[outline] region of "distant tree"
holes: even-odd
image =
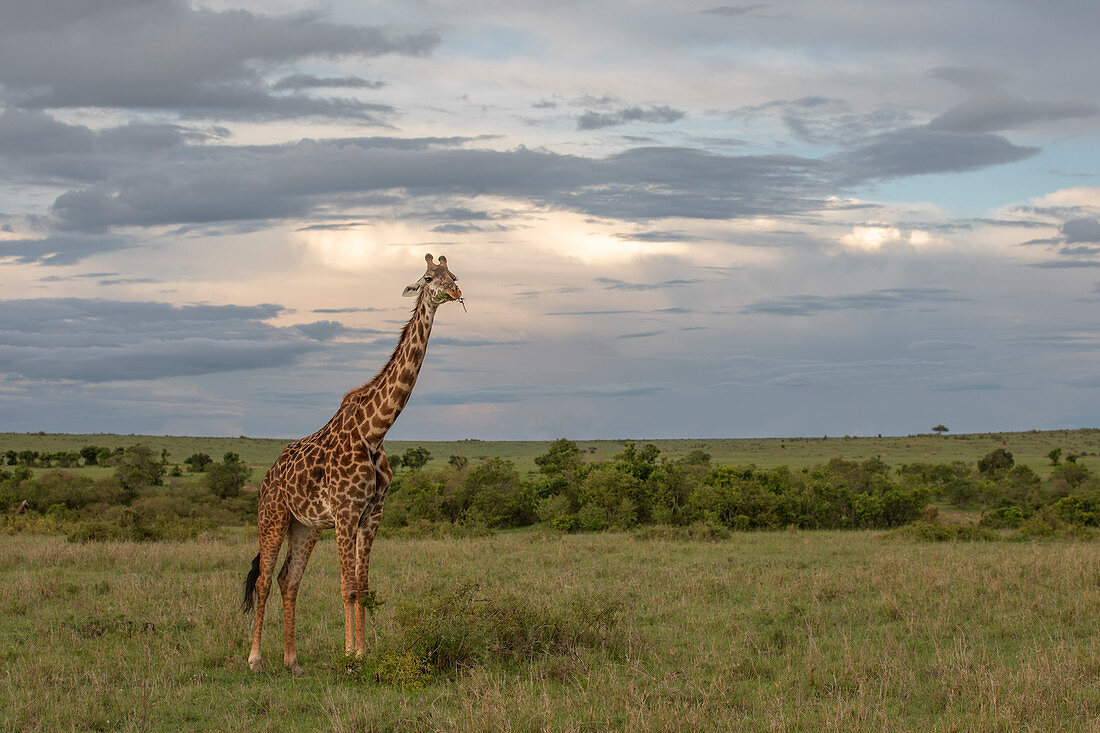
[[[449,457],[448,464],[451,466],[459,470],[467,468],[469,461],[467,457],[462,455],[454,454]]]
[[[97,465],[98,456],[101,448],[94,446],[84,446],[79,451],[80,456],[84,460],[84,464],[87,466]]]
[[[942,436],[942,435],[950,430],[942,424],[939,424],[932,428],[932,431],[937,433],[937,434]]]
[[[1058,447],[1049,451],[1048,456],[1050,460],[1050,465],[1055,466],[1059,465],[1060,459],[1062,452],[1062,448]]]
[[[221,463],[213,463],[208,466],[204,480],[204,486],[212,493],[222,498],[230,498],[238,495],[251,474],[251,469],[240,460],[239,454],[227,451]]]
[[[622,452],[613,456],[614,464],[619,469],[631,474],[640,480],[645,481],[656,468],[656,461],[661,451],[653,444],[648,444],[640,450],[636,449],[636,444],[632,442],[627,442]]]
[[[38,451],[30,450],[23,450],[18,453],[18,464],[27,467],[33,467],[37,465],[40,455]]]
[[[79,453],[75,451],[61,451],[53,454],[53,459],[59,467],[66,468],[76,467],[81,457]]]
[[[186,465],[191,472],[202,472],[206,471],[207,467],[213,463],[213,459],[208,454],[202,453],[194,453],[182,462]]]
[[[1068,454],[1066,458],[1067,463],[1076,464],[1079,456],[1075,454]]]
[[[125,449],[121,456],[117,460],[115,475],[124,491],[132,498],[139,488],[155,485],[160,485],[165,472],[165,467],[155,456],[151,448],[142,444],[137,444]]]
[[[4,454],[5,461],[6,465],[13,466],[18,465],[18,453],[13,450],[6,450]]]
[[[421,446],[407,449],[401,459],[401,465],[413,470],[418,470],[424,466],[430,458],[431,454],[427,449]]]
[[[576,443],[562,437],[551,444],[547,453],[536,457],[534,461],[542,473],[550,475],[562,474],[574,471],[583,463],[582,453]]]
[[[702,449],[692,449],[681,461],[686,465],[691,465],[708,466],[711,461],[711,455]]]
[[[1013,467],[1014,463],[1014,459],[1012,453],[1002,448],[997,448],[989,453],[979,460],[977,465],[980,472],[985,475],[991,477],[1004,472]]]

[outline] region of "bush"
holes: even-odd
[[[241,461],[238,454],[230,452],[225,454],[222,462],[209,465],[202,484],[213,494],[221,498],[230,498],[238,495],[251,474],[251,469]]]
[[[465,474],[464,489],[469,502],[465,512],[477,512],[488,526],[498,528],[524,526],[532,523],[535,518],[535,504],[533,494],[523,486],[512,462],[499,458],[489,458]]]
[[[495,597],[484,594],[476,583],[466,583],[436,596],[430,603],[405,603],[397,609],[398,647],[425,663],[435,673],[447,675],[487,662],[525,660],[547,655],[575,655],[581,648],[600,649],[619,656],[625,651],[627,640],[622,628],[623,602],[608,595],[573,596],[564,607],[548,607],[529,595],[503,594]]]
[[[1012,529],[1019,528],[1024,522],[1026,518],[1023,510],[1017,506],[1006,506],[995,509],[984,514],[981,519],[980,524],[981,526],[993,529]]]
[[[160,485],[166,470],[164,465],[148,446],[138,444],[125,449],[116,459],[116,467],[115,476],[120,486],[132,497],[141,488],[149,486]]]
[[[1014,459],[1012,453],[1003,448],[998,448],[984,455],[977,463],[979,472],[985,475],[993,477],[1008,470],[1014,466]]]
[[[194,453],[182,462],[186,465],[189,471],[194,472],[202,472],[206,471],[208,467],[214,463],[212,457],[204,453]]]
[[[421,446],[407,449],[400,460],[400,465],[415,471],[424,467],[430,459],[431,454],[427,449]]]

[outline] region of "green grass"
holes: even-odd
[[[994,448],[1003,447],[1012,452],[1017,463],[1027,464],[1045,478],[1051,472],[1047,455],[1053,448],[1062,448],[1064,455],[1075,454],[1093,457],[1100,455],[1100,429],[1012,432],[937,436],[933,435],[813,438],[638,440],[639,445],[653,441],[667,457],[678,458],[697,448],[709,452],[717,465],[742,465],[753,463],[764,468],[782,465],[798,468],[820,464],[837,457],[862,460],[876,455],[890,465],[915,462],[939,463],[961,460],[973,463]],[[163,447],[170,451],[170,461],[180,462],[195,452],[205,452],[218,461],[227,451],[235,451],[255,470],[254,481],[259,481],[289,440],[274,439],[220,438],[93,434],[89,435],[0,433],[0,450],[30,450],[49,451],[76,450],[85,445],[112,447],[146,443],[158,454]],[[472,461],[495,456],[513,461],[521,472],[535,471],[534,457],[546,452],[549,441],[496,441],[464,440],[444,442],[386,441],[388,454],[401,455],[407,448],[422,445],[432,453],[428,468],[441,468],[452,454],[464,455]],[[591,461],[606,460],[622,450],[625,440],[576,441]]]
[[[432,675],[421,688],[380,683],[373,674],[349,674],[341,656],[343,636],[334,545],[324,540],[314,554],[299,598],[299,655],[308,675],[297,680],[281,668],[280,603],[273,603],[265,630],[265,672],[255,677],[246,671],[249,620],[238,612],[240,584],[256,546],[248,531],[225,530],[193,542],[71,544],[56,536],[0,536],[0,728],[15,730],[676,730],[1085,730],[1100,720],[1100,572],[1100,544],[1089,542],[1009,543],[1005,542],[931,543],[875,532],[742,533],[716,543],[642,539],[623,534],[557,536],[527,531],[456,540],[380,538],[372,558],[373,587],[383,600],[368,638],[371,648],[392,647],[401,637],[400,618],[474,582],[486,600],[521,594],[553,615],[580,597],[605,596],[620,605],[615,649],[586,646],[522,657],[491,654],[461,672]]]

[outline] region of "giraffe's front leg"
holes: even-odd
[[[368,507],[358,531],[356,550],[356,591],[358,599],[355,609],[355,648],[357,655],[362,656],[365,652],[365,634],[367,609],[362,601],[369,598],[369,562],[372,547],[382,513],[382,496],[378,495]]]
[[[365,636],[367,608],[362,601],[369,599],[369,564],[372,547],[382,516],[385,496],[393,474],[382,447],[378,446],[370,457],[373,470],[374,490],[361,518],[357,540],[356,565],[357,594],[360,600],[356,605],[356,652],[360,655],[365,653]]]
[[[358,521],[360,514],[345,510],[336,515],[335,530],[340,568],[340,594],[344,609],[345,635],[345,652],[350,655],[354,650],[354,626],[356,598],[356,548],[358,536]]]

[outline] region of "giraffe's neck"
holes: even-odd
[[[364,440],[372,444],[380,443],[408,401],[422,365],[436,310],[426,292],[422,292],[411,317],[401,333],[398,343],[388,362],[376,376],[363,386],[349,393],[348,397],[356,406],[354,419]]]

